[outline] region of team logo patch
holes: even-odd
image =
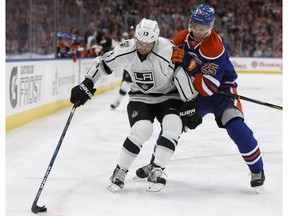
[[[139,111],[133,110],[132,114],[131,115],[132,120],[133,119],[139,115]]]
[[[138,86],[145,92],[147,92],[155,86],[155,82],[153,77],[153,73],[151,71],[141,72],[136,72],[135,70],[134,75],[135,81]]]
[[[129,47],[129,41],[126,40],[126,41],[121,42],[120,45],[121,48]]]

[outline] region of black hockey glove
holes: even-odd
[[[183,131],[187,132],[187,127],[190,129],[194,129],[199,125],[202,123],[202,118],[197,112],[197,107],[195,103],[196,102],[185,102],[179,109],[179,114],[182,120],[183,126]]]
[[[88,99],[91,99],[96,91],[97,90],[92,87],[94,86],[93,81],[87,78],[80,84],[72,88],[71,93],[70,102],[74,104],[77,107],[81,106],[79,105],[84,105]]]

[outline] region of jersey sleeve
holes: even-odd
[[[214,94],[217,90],[220,84],[220,82],[212,76],[199,73],[199,74],[196,75],[193,83],[196,90],[200,95],[205,96],[210,96]]]
[[[125,65],[129,65],[131,62],[136,51],[133,41],[134,40],[128,40],[116,46],[113,50],[106,52],[103,56],[99,56],[97,57],[93,60],[93,64],[91,66],[88,70],[85,76],[86,77],[90,79],[95,83],[99,80],[101,76],[110,74],[117,69],[124,66]]]

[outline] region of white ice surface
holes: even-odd
[[[109,179],[117,163],[119,152],[126,137],[129,133],[129,126],[126,112],[127,96],[116,110],[110,110],[110,105],[117,96],[118,88],[102,95],[95,97],[84,106],[77,108],[50,174],[38,202],[39,206],[46,205],[48,211],[38,215],[61,216],[145,216],[149,215],[178,216],[194,215],[199,216],[282,216],[282,144],[282,126],[283,116],[281,111],[242,100],[246,122],[253,131],[262,151],[266,176],[265,191],[259,195],[255,194],[249,184],[250,180],[249,171],[238,151],[235,144],[230,140],[225,130],[218,128],[212,115],[206,116],[202,124],[197,129],[182,135],[175,153],[166,169],[167,179],[167,184],[160,193],[149,193],[145,191],[146,181],[132,181],[136,168],[148,163],[156,139],[160,130],[158,122],[154,123],[154,132],[152,137],[143,147],[138,157],[132,165],[126,179],[124,189],[114,194],[105,188],[110,183]],[[67,108],[6,133],[6,216],[23,216],[34,215],[30,209],[69,115],[71,108]],[[282,75],[250,75],[240,74],[238,80],[238,93],[244,96],[275,104],[282,105]]]

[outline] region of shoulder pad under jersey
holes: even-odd
[[[153,52],[158,55],[170,62],[171,62],[172,51],[172,47],[174,46],[172,42],[168,39],[167,38],[159,37],[153,49]]]
[[[224,52],[225,50],[225,48],[219,35],[213,30],[212,30],[210,35],[201,43],[199,50],[200,55],[205,58],[211,60],[219,58]]]
[[[184,30],[183,30],[179,32],[174,36],[173,41],[176,46],[182,45],[186,38],[187,34],[189,34],[188,30],[186,29]]]

